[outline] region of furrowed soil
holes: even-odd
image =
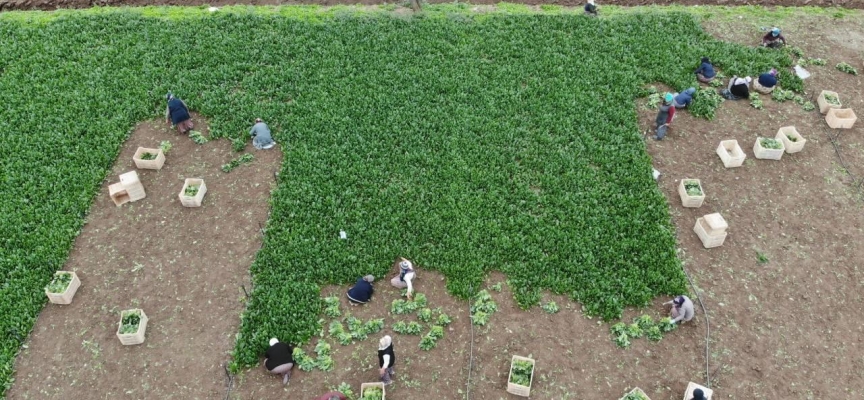
[[[249,288],[248,268],[261,245],[260,228],[268,218],[268,199],[283,156],[280,150],[257,151],[249,144],[246,148],[256,159],[225,174],[219,167],[242,153],[232,152],[229,140],[218,140],[199,145],[173,131],[162,121],[140,122],[126,143],[94,203],[63,270],[75,270],[83,283],[69,306],[47,305],[41,313],[26,345],[16,362],[15,385],[7,392],[8,399],[213,399],[224,395],[227,380],[222,364],[229,360],[244,303],[243,285]],[[116,336],[120,309],[142,308],[149,319],[144,344],[123,347]],[[108,185],[118,181],[117,174],[136,170],[147,194],[144,199],[116,207],[108,196]],[[138,146],[156,148],[163,139],[173,143],[161,171],[136,169],[131,159]],[[203,178],[208,189],[201,208],[184,208],[177,197],[186,178]],[[197,129],[207,136],[208,128],[202,119],[193,117]]]
[[[747,101],[723,102],[714,121],[698,120],[681,110],[664,142],[645,141],[660,176],[658,183],[668,199],[684,265],[695,286],[696,318],[655,343],[637,338],[629,349],[618,349],[610,338],[609,325],[583,316],[579,305],[563,297],[544,295],[560,305],[561,312],[549,316],[539,309],[519,310],[506,283],[500,293],[490,290],[499,308],[486,327],[470,327],[467,302],[447,296],[441,276],[421,269],[417,289],[428,296],[430,308],[440,307],[455,320],[435,349],[425,353],[417,347],[421,337],[393,334],[392,323],[417,317],[389,315],[391,301],[400,296],[385,277],[378,277],[373,303],[350,308],[343,297],[349,286],[325,287],[321,295],[340,295],[342,311],[364,319],[385,318],[385,331],[346,347],[323,335],[333,348],[334,372],[295,372],[288,387],[259,367],[234,376],[229,399],[311,399],[346,381],[357,394],[360,383],[377,381],[376,345],[379,335],[392,334],[398,359],[396,383],[386,388],[389,399],[517,399],[505,392],[511,355],[530,356],[537,360],[531,399],[616,399],[637,385],[654,400],[680,400],[688,381],[711,385],[717,398],[805,400],[859,398],[864,392],[864,300],[861,293],[863,251],[856,245],[864,239],[861,184],[864,177],[864,142],[861,123],[843,132],[829,129],[818,111],[805,112],[794,102],[777,103],[762,94],[765,110],[755,110]],[[266,200],[282,154],[255,151],[256,161],[225,175],[217,167],[236,156],[224,140],[198,146],[161,128],[148,128],[150,133],[135,133],[123,148],[116,174],[131,169],[131,154],[137,146],[170,139],[175,146],[162,172],[139,171],[149,195],[145,200],[116,208],[107,197],[107,184],[97,200],[65,269],[77,269],[83,284],[71,306],[46,306],[16,365],[16,380],[9,399],[62,398],[225,398],[227,388],[222,365],[228,358],[244,301],[241,285],[248,281],[248,268],[260,243],[259,226],[266,218]],[[862,78],[837,71],[833,66],[842,60],[862,70],[862,21],[858,18],[811,17],[784,21],[784,35],[810,57],[826,58],[827,66],[807,66],[813,76],[805,81],[806,98],[814,102],[821,89],[838,91],[845,107],[864,110]],[[795,126],[807,141],[803,152],[784,155],[781,161],[755,159],[752,148],[758,136],[773,137],[782,126]],[[145,344],[122,347],[114,336],[119,309],[142,307],[151,319]],[[705,20],[705,28],[720,38],[748,45],[758,41],[762,19]],[[692,230],[697,217],[718,211],[730,224],[724,246],[705,250]],[[210,189],[201,210],[182,209],[176,197],[185,175],[203,175]],[[685,178],[700,179],[707,196],[701,209],[682,208],[676,186]],[[715,151],[721,140],[736,139],[748,157],[741,168],[725,169]],[[645,314],[658,318],[669,312],[659,297],[649,308],[625,310],[624,322]],[[641,129],[648,130],[656,114],[637,99]],[[488,285],[507,280],[501,274],[491,274]],[[706,378],[706,335],[709,323],[708,374]],[[319,338],[303,347],[309,354]],[[695,67],[698,60],[681,60]]]

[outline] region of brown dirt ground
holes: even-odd
[[[244,305],[241,285],[248,287],[248,268],[261,245],[260,227],[268,217],[268,201],[282,158],[281,150],[257,151],[249,144],[246,150],[254,153],[255,160],[226,174],[218,168],[240,154],[232,152],[229,140],[220,140],[198,145],[168,129],[163,120],[140,123],[122,149],[114,167],[94,203],[64,269],[76,271],[83,283],[70,306],[47,305],[40,315],[24,351],[17,358],[15,384],[8,393],[8,399],[79,399],[110,398],[150,399],[213,399],[225,395],[226,385],[222,363],[228,360]],[[138,146],[155,147],[164,139],[174,144],[161,171],[137,170],[146,192],[145,199],[116,207],[108,196],[108,184],[117,181],[117,174],[136,169],[131,159]],[[120,310],[141,307],[149,318],[144,344],[124,347],[115,336]],[[184,208],[177,197],[186,177],[202,177],[209,188],[201,208]],[[207,135],[207,123],[196,117],[196,129]]]
[[[240,4],[263,5],[315,4],[327,6],[341,4],[359,4],[370,5],[392,3],[407,3],[407,1],[358,0],[347,2],[343,0],[308,0],[292,1],[270,0],[91,0],[0,0],[0,11],[7,10],[27,10],[31,9],[50,10],[61,8],[86,8],[96,6],[157,6],[161,5],[192,6],[203,5],[220,6]],[[659,5],[710,5],[733,6],[751,5],[774,6],[810,6],[829,7],[864,8],[864,1],[860,0],[604,0],[600,0],[598,5],[618,5],[622,6]],[[512,3],[520,3],[534,5],[551,4],[563,6],[579,6],[584,4],[585,0],[513,0]],[[471,4],[498,4],[500,0],[472,0]],[[428,3],[450,3],[450,0],[432,0]]]
[[[765,110],[755,110],[745,101],[724,103],[710,123],[681,112],[665,142],[645,142],[657,168],[663,172],[659,187],[668,196],[672,218],[678,232],[681,255],[710,315],[710,379],[718,398],[840,399],[861,397],[864,386],[864,312],[861,307],[862,251],[855,245],[864,239],[861,195],[855,187],[864,175],[864,144],[860,124],[840,135],[839,149],[855,180],[841,168],[822,117],[790,102],[779,104],[764,96]],[[258,244],[257,222],[266,219],[265,201],[273,175],[260,173],[240,180],[245,167],[276,171],[279,153],[267,164],[261,159],[226,176],[214,168],[229,159],[228,144],[221,141],[198,147],[164,132],[153,137],[172,139],[178,156],[184,143],[202,157],[193,163],[202,169],[207,149],[224,148],[205,176],[211,191],[202,210],[182,210],[175,197],[183,174],[200,171],[183,165],[171,176],[173,156],[160,173],[141,173],[146,186],[155,188],[144,201],[116,208],[100,195],[66,267],[81,271],[83,286],[72,306],[47,306],[17,364],[17,382],[9,393],[11,399],[116,397],[141,398],[222,398],[226,386],[221,366],[233,342],[246,274]],[[518,310],[508,289],[492,295],[501,308],[489,325],[474,332],[472,386],[466,387],[472,343],[466,303],[447,297],[441,276],[424,271],[417,285],[435,307],[440,306],[456,320],[437,347],[429,353],[418,350],[419,337],[394,336],[399,361],[397,383],[387,388],[391,399],[516,399],[504,391],[511,354],[531,355],[538,361],[532,399],[616,399],[634,385],[642,388],[655,400],[679,400],[688,381],[705,383],[705,313],[697,305],[697,319],[655,344],[641,338],[625,351],[613,346],[606,325],[582,316],[579,305],[554,296],[562,311],[555,315]],[[808,56],[828,58],[828,67],[809,67],[814,76],[806,82],[809,97],[826,88],[838,91],[845,106],[862,110],[862,78],[840,73],[832,66],[842,60],[861,67],[860,21],[805,19],[783,27]],[[331,341],[336,370],[329,373],[296,371],[288,388],[257,367],[236,377],[232,399],[310,399],[343,381],[358,389],[360,383],[376,380],[374,338],[345,348]],[[772,136],[783,125],[795,125],[808,141],[804,151],[775,161],[753,159],[752,146],[757,136]],[[145,345],[123,348],[113,335],[118,309],[141,304],[152,319]],[[729,237],[721,248],[704,250],[692,230],[696,217],[719,211],[730,224]],[[380,280],[375,301],[366,307],[344,308],[360,318],[385,317],[388,331],[394,320],[386,313],[397,292]],[[192,243],[219,257],[193,258],[180,227],[192,225],[187,212],[218,213]],[[706,22],[707,29],[728,40],[751,44],[756,22]],[[676,189],[681,178],[700,178],[708,197],[700,209],[681,208]],[[725,169],[714,152],[720,140],[736,138],[749,157],[741,168]],[[159,237],[120,232],[144,229],[155,208],[148,203],[163,198],[174,203],[158,210],[178,215],[166,215]],[[659,297],[650,308],[625,311],[625,321],[645,313],[658,318],[666,312]],[[131,151],[140,143],[135,135],[123,150],[121,172],[129,168]],[[230,256],[235,266],[212,268],[207,274],[191,272]],[[230,182],[218,189],[220,177],[243,187],[242,195],[229,196]],[[654,118],[653,111],[641,110],[639,123],[646,128]],[[255,192],[245,181],[267,175]],[[326,287],[323,294],[341,295],[347,287]],[[170,180],[160,195],[154,184],[158,179]],[[140,248],[125,237],[149,238]],[[505,280],[502,275],[492,274],[489,284]],[[757,260],[759,252],[769,259],[763,264]],[[204,303],[201,294],[215,294]],[[221,237],[237,232],[237,239]]]

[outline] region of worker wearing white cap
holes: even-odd
[[[395,264],[399,266],[399,275],[391,279],[391,284],[399,289],[407,288],[407,297],[409,300],[412,298],[413,290],[412,282],[416,275],[413,264],[409,260],[402,258],[398,258]]]
[[[277,338],[271,338],[269,343],[270,345],[265,354],[265,358],[264,365],[267,371],[273,374],[279,374],[283,376],[283,385],[287,385],[294,363],[293,356],[293,346],[285,343],[279,342]]]
[[[395,374],[394,367],[396,359],[392,343],[392,338],[388,335],[386,335],[379,340],[378,352],[379,366],[380,367],[379,372],[382,382],[386,385],[393,383],[392,376]]]

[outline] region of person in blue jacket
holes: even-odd
[[[693,100],[693,96],[697,90],[693,87],[691,87],[682,92],[674,94],[673,104],[676,109],[686,108]]]
[[[700,67],[695,72],[699,81],[705,83],[710,83],[716,76],[716,72],[713,66],[708,57],[702,57]]]
[[[166,123],[170,122],[171,124],[175,126],[179,134],[186,134],[193,129],[193,126],[188,108],[184,102],[169,92],[166,96],[167,104],[165,113]]]
[[[764,73],[759,76],[757,81],[759,86],[765,89],[763,90],[756,89],[762,92],[767,94],[771,92],[777,84],[777,79],[776,77],[777,73],[777,69],[772,69],[768,72]]]
[[[353,287],[348,290],[347,296],[352,305],[369,303],[374,292],[372,284],[375,279],[373,275],[366,275],[366,276],[359,278]]]

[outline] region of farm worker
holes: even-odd
[[[700,67],[694,72],[697,76],[697,80],[704,83],[708,83],[712,81],[716,76],[716,72],[713,66],[708,57],[702,57]]]
[[[663,104],[659,108],[657,116],[655,120],[656,124],[656,135],[652,137],[658,141],[663,139],[665,136],[669,126],[673,121],[675,112],[675,108],[672,104],[674,100],[674,96],[670,93],[665,93]]]
[[[777,83],[777,79],[776,77],[777,73],[777,69],[772,69],[768,72],[760,75],[757,80],[758,85],[765,89],[764,91],[754,85],[754,89],[764,93],[769,93],[773,90]]]
[[[780,29],[774,26],[770,31],[763,36],[762,42],[762,46],[767,47],[773,48],[777,48],[781,47],[786,44],[785,38],[783,36]]]
[[[744,78],[740,78],[735,75],[729,82],[729,86],[720,93],[725,99],[734,100],[745,99],[749,98],[749,85],[752,80],[749,76]]]
[[[693,302],[686,296],[683,295],[675,297],[672,301],[664,303],[664,305],[672,304],[671,314],[672,322],[673,324],[681,321],[690,321],[693,317],[695,312]]]
[[[595,17],[598,15],[597,8],[595,4],[595,0],[588,0],[585,6],[584,7],[584,11],[586,15]]]
[[[403,288],[407,288],[407,292],[406,297],[410,300],[413,294],[413,288],[412,281],[416,276],[414,267],[411,261],[400,257],[396,262],[399,267],[399,275],[391,279],[391,285],[401,289]]]
[[[347,400],[347,399],[346,395],[340,392],[336,391],[332,391],[318,397],[316,400]]]
[[[394,367],[396,359],[392,343],[392,338],[388,335],[386,335],[379,340],[378,354],[379,364],[379,372],[382,382],[386,385],[393,383],[392,376],[395,375]]]
[[[262,120],[261,118],[256,118],[255,123],[249,132],[253,140],[253,146],[259,150],[272,148],[275,144],[272,138],[270,129]]]
[[[674,94],[673,106],[677,109],[684,108],[688,106],[692,102],[696,89],[691,87],[682,92]]]
[[[191,119],[188,108],[183,101],[175,97],[170,92],[166,95],[167,105],[165,113],[166,123],[170,122],[175,126],[179,134],[186,134],[193,129],[193,125]]]
[[[688,400],[707,400],[702,389],[694,389],[693,393],[693,397]]]
[[[372,283],[375,279],[373,275],[366,275],[366,276],[359,278],[353,287],[348,290],[347,297],[352,305],[360,304],[364,304],[370,301],[374,290]]]
[[[290,377],[291,370],[294,364],[293,355],[293,346],[280,342],[275,338],[271,338],[269,342],[270,345],[265,354],[264,366],[270,373],[283,375],[283,385],[287,384]]]

